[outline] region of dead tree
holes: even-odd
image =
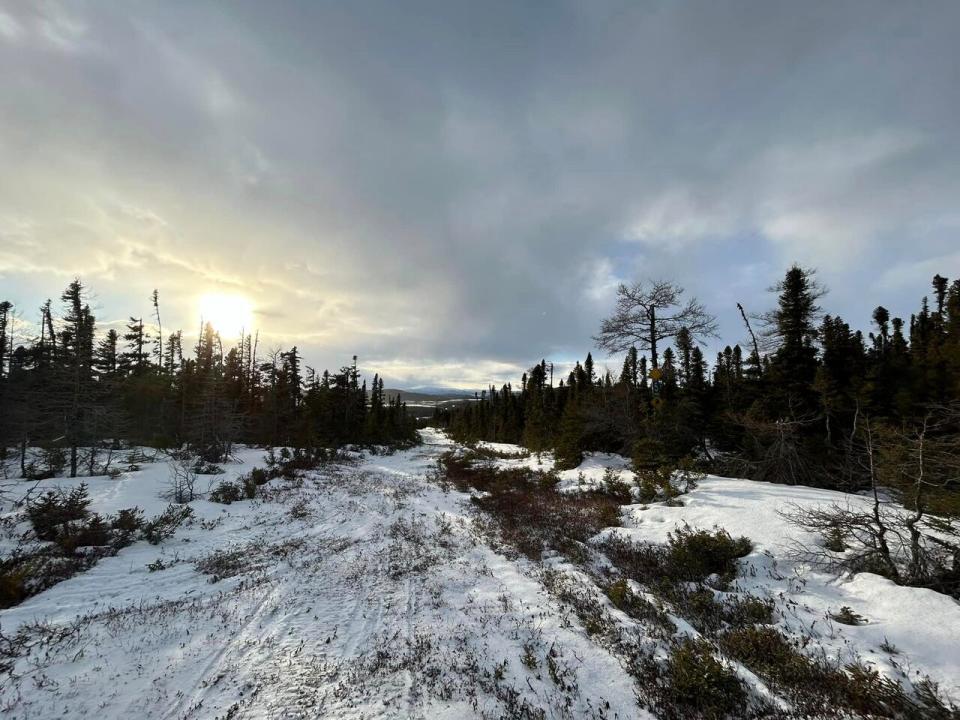
[[[737,302],[737,307],[741,315],[752,342],[755,358],[756,356],[757,368],[758,373],[762,372],[761,368],[760,357],[761,359],[759,344],[756,336],[753,330],[747,315],[741,303]]]
[[[848,503],[809,507],[793,506],[782,515],[798,526],[819,533],[826,541],[821,545],[795,544],[795,557],[816,566],[840,572],[872,572],[884,575],[900,585],[925,586],[960,598],[960,526],[949,517],[932,513],[939,493],[941,501],[960,476],[960,440],[956,431],[958,415],[956,408],[934,408],[911,427],[893,429],[874,426],[868,419],[857,421],[848,451],[853,459],[854,470],[866,476],[870,484],[870,503],[864,503],[859,498]]]
[[[179,504],[191,503],[196,496],[195,488],[197,476],[195,468],[196,458],[189,449],[179,449],[168,453],[169,465],[169,478],[167,490],[163,497]]]
[[[623,352],[636,345],[649,352],[652,368],[659,367],[658,349],[663,342],[675,337],[684,327],[688,330],[692,338],[698,342],[707,337],[717,337],[716,319],[706,311],[705,307],[694,298],[682,301],[683,289],[671,281],[659,280],[646,284],[638,282],[630,286],[623,284],[618,287],[616,307],[613,315],[602,322],[600,332],[594,338],[599,347],[610,352]]]

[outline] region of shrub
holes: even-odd
[[[603,493],[563,494],[556,491],[558,476],[554,473],[537,472],[527,468],[498,469],[484,462],[475,463],[468,457],[449,452],[441,459],[438,474],[441,482],[451,484],[463,493],[474,489],[484,494],[471,497],[472,502],[494,519],[502,541],[532,559],[539,559],[546,548],[573,555],[582,555],[584,543],[603,528],[620,524],[620,508],[617,501]]]
[[[28,506],[27,513],[36,534],[39,539],[50,541],[56,540],[63,525],[67,523],[81,520],[87,517],[90,501],[86,484],[82,484],[67,493],[61,490],[49,491],[38,500]]]
[[[632,454],[632,459],[635,470],[639,472],[645,470],[656,470],[665,464],[669,460],[664,443],[659,440],[649,436],[645,436],[634,443]]]
[[[111,521],[111,527],[116,530],[122,533],[131,535],[142,528],[144,523],[143,516],[143,511],[136,507],[131,508],[121,509]]]
[[[39,480],[54,477],[61,475],[66,465],[66,454],[62,448],[55,447],[44,449],[39,460],[32,460],[26,467],[25,479],[34,480]]]
[[[630,484],[622,480],[618,471],[611,469],[607,469],[604,474],[601,488],[595,492],[603,494],[616,501],[621,505],[625,505],[633,503],[633,497]]]
[[[737,598],[730,602],[724,604],[726,612],[726,621],[731,625],[737,627],[755,625],[766,625],[774,622],[774,602],[768,599],[766,600],[750,596],[743,598]]]
[[[0,564],[0,609],[9,608],[22,602],[27,596],[25,585],[25,570],[9,560],[2,560]]]
[[[487,459],[525,459],[530,457],[530,452],[522,448],[515,451],[511,451],[495,449],[485,445],[470,444],[471,453],[480,458]]]
[[[830,613],[830,617],[835,621],[839,623],[854,626],[863,624],[867,622],[865,618],[855,612],[849,606],[842,606],[838,612],[834,613]]]
[[[55,541],[65,555],[72,555],[78,547],[98,546],[110,545],[113,538],[109,524],[98,514],[93,514],[84,519],[67,523],[61,526]]]
[[[604,591],[613,605],[633,619],[647,622],[661,628],[670,634],[676,631],[675,626],[666,613],[644,597],[633,592],[626,580],[620,579],[607,586]]]
[[[59,549],[55,547],[28,554],[16,553],[12,556],[0,561],[0,607],[11,607],[90,566],[96,562],[96,558],[64,557],[58,554]]]
[[[337,456],[336,451],[329,451],[324,448],[303,449],[297,448],[292,451],[284,446],[278,453],[271,447],[264,458],[267,468],[268,480],[279,477],[283,477],[287,479],[292,479],[297,476],[298,472],[312,470]]]
[[[193,510],[188,506],[171,504],[158,516],[144,524],[143,531],[144,538],[150,543],[155,545],[172,536],[179,527],[193,516]]]
[[[94,565],[100,558],[112,555],[135,540],[138,531],[144,528],[142,514],[138,508],[122,509],[114,516],[105,517],[88,511],[90,500],[84,484],[67,493],[60,490],[48,492],[36,502],[28,506],[27,511],[38,537],[52,543],[36,551],[25,554],[18,552],[0,561],[0,607],[12,606]]]
[[[724,652],[745,665],[759,676],[778,685],[802,685],[825,681],[827,673],[825,669],[800,652],[797,648],[785,635],[775,628],[767,626],[759,627],[754,626],[734,629],[720,636],[720,645]]]
[[[210,492],[208,497],[210,501],[218,503],[227,504],[242,500],[245,495],[244,486],[234,482],[223,480]]]
[[[216,475],[223,474],[224,470],[220,466],[210,462],[205,462],[200,458],[198,458],[193,468],[193,473],[199,475]]]
[[[750,540],[744,537],[734,539],[723,528],[713,531],[695,530],[685,526],[670,534],[667,545],[638,544],[616,537],[608,538],[602,546],[604,551],[625,576],[656,586],[668,582],[702,582],[712,575],[717,575],[724,583],[735,577],[737,570],[737,559],[749,553],[753,547]]]
[[[169,480],[167,492],[163,496],[179,504],[190,502],[195,499],[195,490],[197,475],[190,451],[178,450],[169,454],[172,461],[169,465]]]
[[[693,717],[712,719],[724,718],[743,708],[748,698],[746,690],[734,672],[715,657],[710,645],[704,641],[686,640],[673,647],[663,674],[663,683],[658,694],[664,717],[688,718]]]
[[[743,664],[778,690],[785,691],[804,716],[821,716],[828,705],[832,710],[827,716],[890,717],[920,720],[928,718],[948,720],[957,717],[957,709],[942,698],[935,684],[925,678],[913,682],[913,696],[909,695],[900,684],[857,662],[843,668],[832,666],[823,660],[809,657],[800,652],[798,645],[773,627],[750,627],[732,630],[720,636],[719,642],[723,651]]]
[[[245,499],[253,499],[256,495],[258,486],[252,475],[246,475],[239,478],[241,483]]]
[[[257,486],[263,485],[269,482],[271,478],[267,470],[260,468],[253,468],[247,476]]]
[[[718,575],[722,579],[731,579],[737,575],[737,559],[749,554],[752,549],[752,544],[748,538],[742,537],[735,539],[724,529],[718,529],[713,532],[702,530],[693,530],[687,525],[677,530],[669,537],[669,555],[668,560],[671,575],[679,580],[700,581],[711,575]]]
[[[526,478],[517,487],[501,488],[494,487],[486,496],[472,498],[475,505],[491,514],[497,521],[502,539],[532,559],[539,559],[546,547],[565,553],[578,553],[578,543],[584,543],[604,528],[620,524],[619,505],[608,497],[594,494],[561,494],[552,489],[542,489],[538,480]]]

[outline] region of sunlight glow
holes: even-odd
[[[234,339],[240,336],[241,332],[249,333],[253,326],[253,306],[249,299],[240,295],[216,293],[209,293],[202,296],[199,301],[199,312],[203,323],[209,322],[218,333],[225,339]]]

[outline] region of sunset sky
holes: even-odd
[[[150,292],[159,288],[165,328],[196,333],[203,296],[241,298],[267,346],[297,344],[313,367],[339,367],[357,353],[365,370],[384,372],[390,384],[478,387],[516,377],[541,356],[562,362],[585,354],[620,281],[674,277],[718,316],[725,343],[744,339],[735,302],[761,312],[773,301],[766,291],[793,260],[816,268],[831,292],[822,303],[857,328],[868,329],[871,309],[880,302],[900,315],[914,310],[934,273],[960,274],[960,2],[639,2],[582,4],[575,2],[36,2],[0,0],[0,298],[15,302],[25,322],[36,323],[38,305],[79,275],[88,286],[101,325],[150,312]]]

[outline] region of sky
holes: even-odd
[[[908,317],[928,291],[931,275],[960,276],[960,2],[419,2],[185,2],[43,2],[0,0],[0,296],[17,304],[23,323],[37,323],[39,305],[78,275],[88,287],[101,328],[151,312],[150,292],[159,289],[164,328],[196,333],[203,294],[241,295],[251,304],[263,347],[298,345],[310,366],[337,368],[359,354],[361,368],[397,386],[479,387],[513,378],[542,357],[563,364],[586,354],[621,281],[673,278],[717,315],[724,344],[745,340],[735,303],[759,313],[772,305],[769,289],[793,261],[814,268],[830,291],[823,308],[866,330],[876,304]]]

